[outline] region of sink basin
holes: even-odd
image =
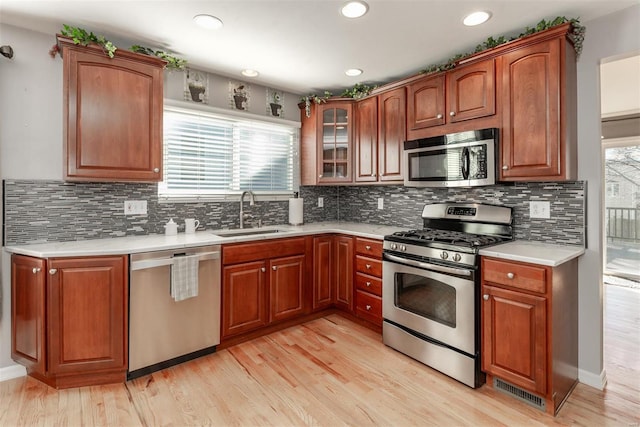
[[[248,229],[244,230],[213,230],[212,233],[221,237],[234,237],[256,235],[269,234],[278,233],[282,231],[278,229]]]

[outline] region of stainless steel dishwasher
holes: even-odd
[[[207,354],[215,352],[215,347],[220,341],[220,302],[221,296],[220,279],[220,245],[214,245],[171,251],[161,251],[136,254],[132,254],[130,260],[129,337],[129,358],[127,379],[132,379]],[[178,302],[171,297],[171,267],[175,258],[182,256],[198,256],[198,295]]]

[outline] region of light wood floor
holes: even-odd
[[[269,425],[367,426],[372,425],[395,426],[419,425],[466,426],[534,426],[538,425],[639,426],[640,420],[640,290],[617,288],[607,292],[606,365],[609,382],[604,392],[579,384],[555,419],[486,386],[473,390],[383,345],[380,336],[338,315],[320,319],[235,346],[206,357],[123,384],[57,391],[30,378],[20,378],[0,383],[0,426],[27,425],[181,426],[202,425],[260,426]]]

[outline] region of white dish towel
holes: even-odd
[[[175,301],[181,301],[188,298],[195,297],[198,295],[198,279],[199,255],[192,255],[190,256],[184,256],[174,257],[171,269],[171,295]]]

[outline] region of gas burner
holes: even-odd
[[[425,245],[429,246],[429,242],[433,242],[470,247],[478,247],[503,241],[504,239],[500,237],[488,235],[482,235],[449,230],[431,229],[428,228],[420,230],[412,230],[397,232],[392,234],[398,238],[405,239],[414,244]]]

